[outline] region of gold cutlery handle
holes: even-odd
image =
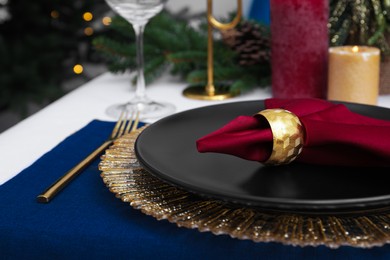
[[[83,160],[61,177],[49,187],[41,194],[37,196],[37,201],[41,203],[47,203],[60,191],[75,177],[84,169],[105,150],[112,144],[113,140],[108,140],[90,154]]]

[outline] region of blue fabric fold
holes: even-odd
[[[226,235],[214,235],[208,232],[203,233],[196,230],[179,227],[165,220],[160,221],[137,210],[117,198],[107,189],[100,176],[98,165],[101,159],[96,159],[89,167],[74,180],[48,204],[36,203],[36,196],[103,142],[111,131],[114,123],[94,120],[77,132],[67,138],[11,180],[0,186],[0,259],[134,259],[333,259],[390,259],[390,245],[368,249],[362,249],[350,247],[342,247],[338,249],[331,249],[323,246],[315,247],[302,247],[287,246],[277,243],[257,243],[247,240],[239,240]]]
[[[270,0],[252,0],[248,16],[249,19],[253,19],[258,21],[266,25],[270,25]]]

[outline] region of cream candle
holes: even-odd
[[[327,99],[331,100],[335,100],[360,103],[367,104],[376,105],[379,91],[380,61],[380,51],[377,47],[361,46],[341,46],[329,48],[328,91]]]

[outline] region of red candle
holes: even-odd
[[[303,97],[326,98],[327,86],[327,75],[329,38],[327,25],[329,14],[329,5],[328,0],[270,0],[271,21],[270,25],[271,31],[271,41],[272,91],[273,97],[280,98],[294,98]]]

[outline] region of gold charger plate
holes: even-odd
[[[201,232],[211,232],[216,235],[228,235],[234,238],[251,240],[255,242],[278,242],[286,245],[303,246],[315,246],[324,245],[331,248],[336,248],[342,246],[349,246],[367,248],[383,245],[390,242],[390,207],[351,213],[335,213],[323,214],[295,213],[280,211],[272,211],[235,204],[213,199],[206,199],[178,187],[173,186],[153,176],[139,164],[134,151],[134,143],[144,127],[132,133],[117,139],[111,147],[106,150],[99,165],[103,182],[116,197],[129,204],[134,208],[140,210],[145,214],[153,216],[158,220],[164,219],[181,227],[197,229]]]

